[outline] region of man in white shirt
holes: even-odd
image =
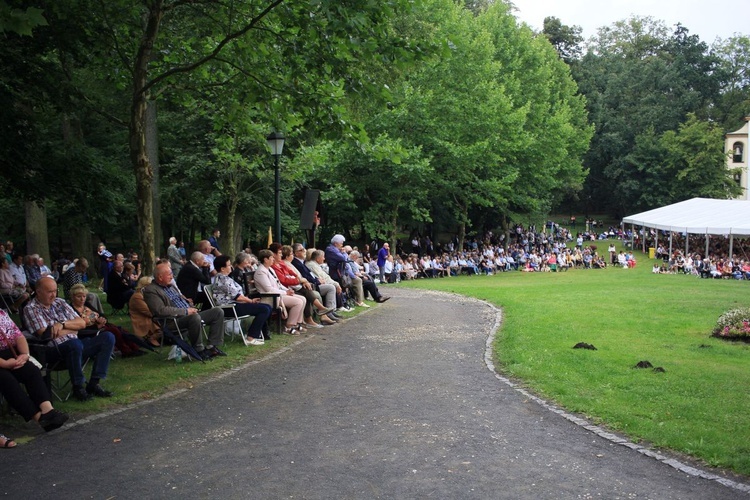
[[[28,285],[27,278],[23,264],[24,255],[19,254],[13,255],[13,259],[10,265],[10,271],[14,279],[14,282],[24,287],[27,291],[30,291]]]

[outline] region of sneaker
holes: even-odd
[[[358,303],[357,306],[365,308],[368,308],[372,307],[364,302],[360,303]]]
[[[58,428],[62,426],[69,419],[68,415],[64,413],[54,409],[40,416],[39,421],[40,427],[41,425],[45,432],[49,432]]]
[[[264,345],[265,343],[265,341],[263,339],[259,339],[250,337],[248,340],[248,344],[251,345]]]

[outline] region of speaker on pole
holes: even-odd
[[[320,209],[319,204],[319,197],[320,191],[315,189],[307,189],[305,193],[304,203],[302,208],[300,224],[300,228],[304,230],[307,236],[307,247],[315,247],[315,232],[320,222],[319,213]]]
[[[318,210],[319,190],[311,189],[307,189],[305,193],[304,203],[302,209],[301,216],[300,229],[307,230],[314,229],[314,226],[317,226],[316,221],[317,217],[316,217]]]

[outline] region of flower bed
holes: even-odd
[[[750,342],[750,308],[741,308],[728,311],[718,318],[717,324],[712,333],[713,337]]]

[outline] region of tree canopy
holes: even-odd
[[[400,234],[421,231],[466,234],[507,226],[512,220],[582,203],[617,214],[689,196],[731,196],[737,193],[729,172],[720,165],[722,131],[735,128],[748,112],[747,37],[737,35],[710,48],[681,25],[672,30],[652,18],[632,18],[604,28],[586,45],[579,29],[548,16],[541,34],[517,22],[509,2],[439,0],[360,2],[321,0],[315,2],[186,0],[25,2],[8,0],[0,4],[0,26],[5,32],[4,50],[0,54],[0,125],[4,131],[0,168],[8,207],[34,203],[48,223],[51,243],[58,251],[87,255],[96,240],[141,251],[147,270],[172,234],[190,244],[214,226],[223,229],[226,251],[234,252],[247,242],[264,242],[273,212],[272,168],[264,137],[273,130],[284,131],[288,142],[281,160],[283,239],[304,238],[297,221],[304,189],[321,189],[323,229],[360,239],[396,239]],[[16,239],[24,233],[24,210],[6,210],[2,230]]]

